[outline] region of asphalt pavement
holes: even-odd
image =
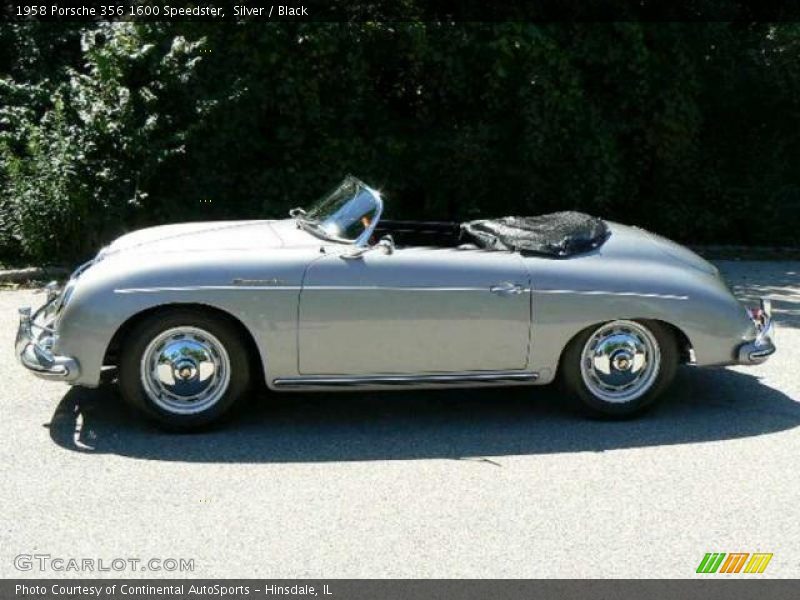
[[[624,422],[587,421],[564,409],[557,389],[524,388],[457,391],[263,395],[223,429],[195,435],[170,435],[154,429],[123,405],[113,387],[85,390],[37,380],[16,363],[12,349],[19,306],[41,301],[29,291],[0,292],[0,401],[4,438],[0,445],[0,577],[158,576],[299,578],[620,577],[691,577],[706,552],[766,552],[774,555],[762,577],[800,577],[800,262],[719,262],[740,296],[773,296],[778,328],[778,353],[763,366],[707,369],[684,367],[660,405],[643,419]],[[122,571],[42,570],[34,558],[31,571],[23,555],[49,555],[51,560],[91,559],[96,568],[131,559]],[[163,571],[169,559],[193,561],[193,571]]]

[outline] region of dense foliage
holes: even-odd
[[[800,30],[797,24],[656,23],[574,24],[408,22],[404,23],[209,24],[205,23],[7,24],[0,27],[0,259],[68,262],[87,256],[121,232],[146,225],[175,221],[283,216],[290,207],[309,203],[350,172],[387,191],[391,216],[443,219],[575,209],[642,226],[684,241],[770,244],[795,242],[800,218]]]

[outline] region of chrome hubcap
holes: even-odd
[[[584,382],[591,393],[601,400],[614,403],[623,403],[633,401],[647,392],[653,384],[658,374],[660,365],[660,353],[657,341],[648,329],[634,321],[614,321],[601,326],[589,339],[583,349],[581,361],[581,374]]]
[[[178,414],[192,414],[204,411],[214,405],[224,394],[230,382],[229,357],[224,347],[217,338],[202,329],[187,326],[169,329],[156,336],[146,348],[141,361],[141,379],[145,391],[153,402],[164,410]]]

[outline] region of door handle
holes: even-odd
[[[503,282],[489,287],[489,291],[494,294],[500,296],[504,296],[517,295],[522,293],[524,289],[522,285],[509,282]]]

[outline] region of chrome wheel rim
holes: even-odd
[[[613,321],[602,326],[596,330],[585,344],[581,357],[581,375],[586,386],[594,396],[606,402],[620,404],[634,401],[643,395],[650,389],[657,378],[660,366],[660,351],[656,339],[648,329],[640,324],[632,321]]]
[[[223,344],[209,332],[195,327],[183,326],[169,329],[159,334],[147,346],[141,360],[141,380],[145,391],[154,404],[170,413],[187,415],[205,411],[217,403],[227,390],[230,382],[230,361]]]

